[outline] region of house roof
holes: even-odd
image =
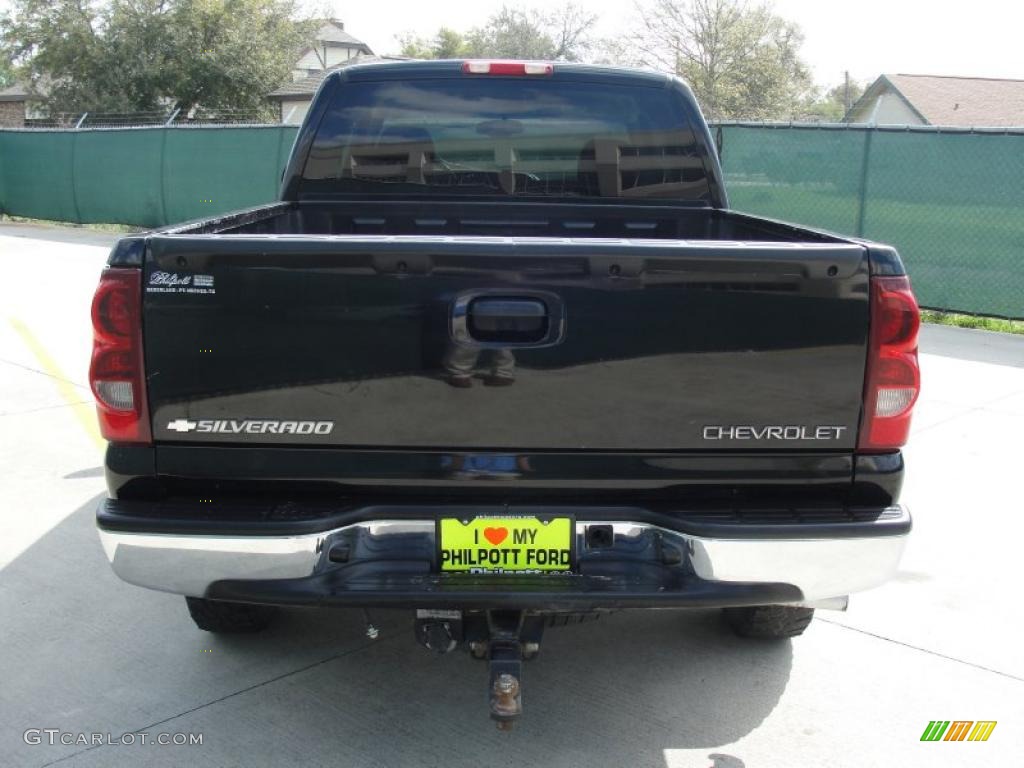
[[[343,23],[337,20],[329,19],[324,21],[314,37],[317,46],[307,45],[297,52],[297,66],[308,53],[318,50],[320,46],[332,48],[338,48],[357,49],[356,56],[366,55],[373,56],[373,51],[368,45],[345,32]],[[317,52],[317,57],[322,63],[323,57]],[[275,94],[288,86],[282,86]]]
[[[408,57],[394,56],[372,56],[358,55],[351,59],[325,69],[319,70],[307,76],[293,82],[286,83],[267,95],[269,99],[280,100],[311,98],[327,75],[334,71],[357,64],[388,61],[404,60]]]
[[[878,78],[851,109],[851,116],[887,88],[895,92],[928,125],[966,127],[1024,127],[1024,80],[901,74],[885,74]]]
[[[323,24],[317,32],[315,38],[319,42],[333,43],[346,47],[357,47],[363,49],[368,53],[373,53],[368,45],[344,31],[344,24],[338,20],[328,19]]]
[[[4,89],[0,90],[0,102],[13,102],[26,101],[34,98],[28,91],[25,85],[21,83],[16,83]]]

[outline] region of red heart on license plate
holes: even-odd
[[[491,544],[496,546],[503,542],[508,537],[508,529],[504,527],[497,528],[493,527],[487,527],[484,531],[484,536]]]

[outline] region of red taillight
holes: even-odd
[[[865,452],[879,452],[897,449],[906,443],[910,427],[912,411],[920,390],[920,372],[918,362],[918,337],[920,314],[908,277],[871,277],[869,342],[864,395],[864,419],[861,427],[858,449]]]
[[[463,62],[462,67],[463,74],[481,74],[515,76],[532,75],[549,76],[553,74],[553,65],[549,62],[468,60]]]
[[[92,303],[93,347],[89,377],[91,388],[96,400],[100,431],[105,438],[113,442],[151,443],[151,435],[145,389],[142,342],[141,297],[141,272],[137,269],[108,268],[103,273]]]

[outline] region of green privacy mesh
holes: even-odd
[[[115,130],[47,131],[0,131],[0,211],[14,215],[82,223],[120,223],[151,228],[269,202],[276,198],[281,174],[297,130],[293,125],[201,128],[142,128]]]
[[[900,251],[922,306],[1021,318],[1024,314],[1024,133],[805,127],[722,124],[722,159],[732,208],[888,243]]]
[[[732,207],[739,210],[895,244],[903,256],[922,306],[1014,317],[1024,317],[1024,132],[1003,133],[723,124],[722,157]],[[154,227],[274,201],[280,177],[297,130],[294,126],[225,127],[62,131],[0,131],[0,211],[14,215],[82,223],[117,223]]]

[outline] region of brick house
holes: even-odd
[[[23,85],[17,83],[7,88],[0,90],[0,128],[7,127],[24,127],[27,109],[27,104],[31,97]]]

